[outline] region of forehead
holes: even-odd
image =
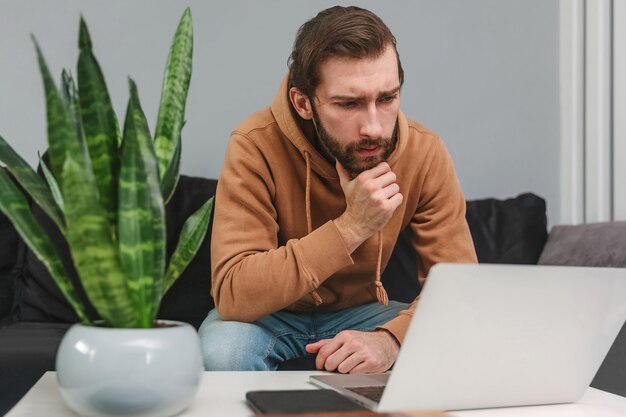
[[[316,95],[320,98],[329,98],[335,96],[352,96],[356,97],[375,96],[381,92],[390,91],[400,86],[397,58],[393,46],[388,46],[382,55],[372,58],[330,57],[320,63],[318,71],[320,81],[316,89]]]

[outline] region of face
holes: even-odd
[[[395,130],[400,103],[400,86],[396,55],[393,47],[388,47],[382,55],[374,59],[358,59],[339,57],[332,57],[321,63],[319,68],[320,82],[311,103],[311,116],[320,144],[328,154],[335,158],[354,176],[388,159],[396,145]]]

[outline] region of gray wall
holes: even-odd
[[[295,32],[301,23],[336,1],[256,0],[205,1],[125,0],[0,0],[0,134],[34,165],[37,151],[45,149],[45,122],[41,83],[29,34],[35,34],[55,75],[64,67],[75,68],[78,18],[81,12],[89,24],[96,52],[105,73],[119,118],[123,119],[127,97],[127,75],[136,79],[144,109],[154,127],[164,64],[171,37],[185,5],[191,5],[195,28],[194,68],[184,133],[183,174],[218,177],[230,130],[251,112],[270,103],[283,76]],[[547,199],[550,224],[559,223],[559,105],[558,101],[559,13],[558,0],[398,0],[352,2],[377,12],[395,33],[407,79],[401,97],[404,112],[442,135],[452,155],[467,198],[510,197],[526,191],[533,191]]]

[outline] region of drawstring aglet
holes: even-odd
[[[376,294],[378,302],[383,305],[387,305],[389,301],[387,292],[386,291],[383,286],[382,282],[378,281],[375,281],[376,289]]]

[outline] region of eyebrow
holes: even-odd
[[[345,101],[356,101],[364,99],[362,98],[364,97],[360,96],[340,95],[336,95],[329,98],[332,100]],[[378,96],[379,97],[383,97],[392,95],[397,94],[400,90],[401,88],[402,87],[398,86],[390,90],[381,92]]]

